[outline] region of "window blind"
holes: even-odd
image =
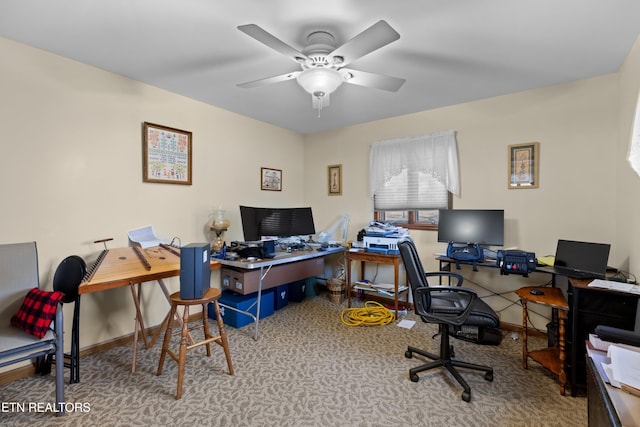
[[[375,210],[419,210],[447,208],[448,193],[459,194],[459,179],[457,149],[454,131],[445,131],[427,135],[376,142],[371,146],[370,161],[370,187]]]

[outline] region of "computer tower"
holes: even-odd
[[[183,299],[194,299],[201,298],[210,286],[210,277],[211,273],[210,266],[210,245],[207,243],[193,243],[181,247],[180,252],[180,297]]]

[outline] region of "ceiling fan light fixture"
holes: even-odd
[[[343,79],[341,75],[337,70],[329,68],[312,68],[304,71],[297,76],[297,80],[301,87],[307,92],[315,96],[320,97],[330,94],[336,90],[342,83]]]

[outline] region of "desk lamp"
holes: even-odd
[[[230,221],[225,217],[225,210],[217,209],[219,210],[214,211],[213,219],[211,224],[210,229],[214,231],[216,235],[212,242],[212,249],[215,251],[220,251],[222,248],[224,243],[222,238],[222,234],[226,231],[230,225]]]

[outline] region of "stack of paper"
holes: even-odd
[[[394,296],[395,292],[395,285],[391,284],[379,283],[375,283],[364,280],[366,281],[357,281],[353,286],[354,289],[368,291],[374,291],[384,295],[390,296]],[[407,290],[409,288],[405,285],[398,285],[398,291],[399,293]]]
[[[128,236],[131,242],[140,246],[144,249],[150,247],[154,246],[158,246],[162,241],[156,237],[151,226],[147,226],[145,227],[129,231]]]
[[[399,238],[408,236],[408,229],[401,227],[388,223],[375,222],[371,222],[365,231],[367,236],[378,237],[388,237]]]
[[[589,342],[594,349],[600,351],[606,352],[612,343],[601,339],[596,335],[594,334],[589,334]]]
[[[593,287],[613,290],[621,292],[631,293],[636,294],[640,294],[640,286],[633,284],[625,283],[621,282],[604,280],[600,279],[595,279],[587,285],[589,287]]]
[[[609,365],[602,364],[612,386],[618,387],[635,394],[640,394],[640,348],[621,344],[611,344],[608,350],[608,357],[611,361]]]

